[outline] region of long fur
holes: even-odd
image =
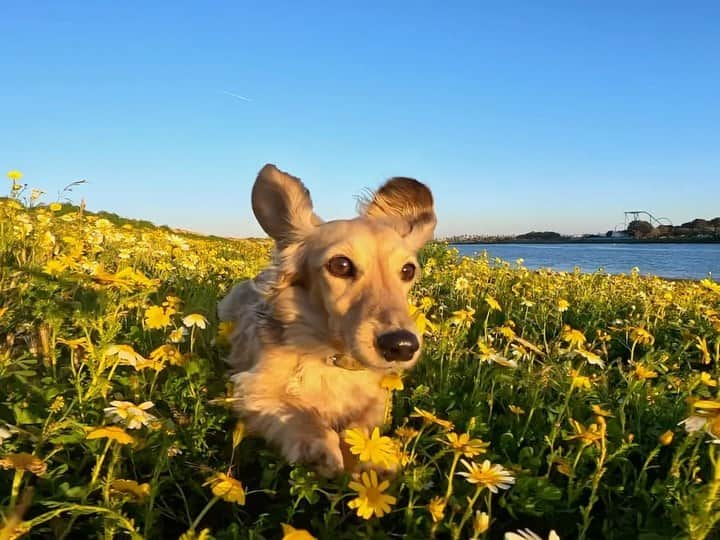
[[[334,475],[346,466],[339,435],[348,427],[372,428],[383,423],[386,393],[379,384],[385,373],[412,368],[419,357],[418,350],[409,361],[387,361],[377,348],[376,337],[387,331],[407,330],[419,336],[407,308],[407,294],[412,283],[400,280],[400,267],[415,260],[415,251],[431,238],[435,224],[432,195],[427,187],[411,178],[391,179],[363,207],[358,218],[324,223],[313,212],[309,192],[298,179],[267,165],[260,172],[252,192],[253,209],[263,229],[277,241],[272,263],[254,279],[237,284],[218,306],[219,318],[234,322],[229,360],[237,403],[236,410],[245,419],[247,428],[277,446],[288,461],[307,463],[324,475]],[[327,259],[339,255],[349,257],[357,267],[357,276],[351,279],[332,276],[327,269]],[[350,369],[337,358],[349,358],[356,369]]]

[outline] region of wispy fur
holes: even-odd
[[[415,261],[415,252],[432,237],[435,224],[432,195],[425,185],[408,178],[391,179],[363,204],[359,218],[324,223],[314,214],[309,192],[299,180],[267,164],[258,176],[252,192],[253,209],[261,226],[277,242],[271,265],[254,279],[239,283],[218,305],[219,318],[235,322],[230,358],[238,413],[245,418],[248,429],[275,444],[289,461],[309,463],[325,476],[335,474],[345,466],[339,433],[347,427],[373,428],[383,422],[385,392],[379,385],[384,374],[410,368],[417,362],[419,351],[407,362],[387,361],[377,348],[376,338],[386,331],[405,330],[418,334],[407,308],[407,294],[412,283],[400,280],[400,268]],[[326,268],[329,258],[340,255],[349,258],[356,265],[357,275],[351,279],[332,276]],[[334,364],[337,357],[351,358],[359,369],[347,369]]]

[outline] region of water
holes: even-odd
[[[710,244],[650,244],[606,243],[530,244],[474,244],[454,245],[462,254],[471,256],[487,251],[490,258],[498,257],[512,263],[519,258],[524,259],[524,265],[530,269],[551,268],[555,270],[570,271],[577,265],[583,272],[593,272],[601,268],[611,274],[629,273],[633,267],[638,267],[642,275],[650,274],[670,278],[681,278],[702,279],[711,275],[717,281],[720,277],[720,243]]]

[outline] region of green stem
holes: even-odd
[[[120,454],[120,447],[116,445],[113,447],[111,460],[107,472],[106,479],[105,483],[103,487],[103,497],[106,505],[110,506],[110,485],[113,479],[114,475],[114,469],[118,461]]]
[[[16,469],[13,477],[11,491],[11,497],[10,501],[9,506],[11,512],[15,507],[19,493],[21,482],[24,474],[24,470],[20,469]]]
[[[72,512],[75,514],[92,514],[96,513],[105,515],[112,519],[128,532],[133,540],[143,540],[143,537],[137,533],[132,523],[125,517],[111,509],[102,507],[77,504],[69,504],[64,506],[39,515],[30,520],[26,521],[25,524],[29,530],[36,526],[58,517],[65,512]]]
[[[152,480],[150,484],[152,487],[145,516],[144,533],[146,537],[150,534],[150,529],[152,525],[153,517],[152,511],[157,493],[157,488],[158,482],[161,472],[165,467],[168,461],[167,448],[164,444],[162,447],[162,452],[154,467],[153,476]]]
[[[450,470],[448,476],[448,484],[445,496],[446,503],[452,494],[453,488],[453,480],[457,464],[459,460],[460,456],[460,452],[455,452]]]
[[[190,529],[195,531],[201,521],[207,513],[221,498],[215,495],[206,505],[200,513],[196,518],[191,525]]]
[[[560,430],[564,416],[567,412],[570,399],[573,393],[574,386],[571,386],[567,393],[563,407],[555,421],[552,431],[548,439],[550,450],[550,454],[548,458],[548,469],[545,478],[549,478],[552,470],[552,463],[556,454],[554,447],[554,444]]]
[[[481,492],[485,487],[482,485],[478,485],[473,496],[470,500],[459,525],[458,528],[453,531],[453,539],[457,540],[464,527],[468,520],[472,515],[475,503]]]
[[[93,472],[90,483],[88,487],[88,493],[91,492],[98,478],[104,461],[106,457],[108,451],[112,443],[112,439],[108,439],[105,445],[104,449],[95,466]]]

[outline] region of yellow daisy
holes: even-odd
[[[380,435],[379,428],[376,427],[368,438],[366,431],[355,428],[345,430],[344,440],[349,444],[351,453],[359,456],[360,461],[368,462],[389,467],[397,463],[397,454],[395,445],[390,437]]]
[[[667,446],[671,444],[673,440],[674,436],[674,433],[670,430],[668,430],[659,436],[658,440],[659,444],[663,446]]]
[[[648,369],[643,364],[639,364],[635,367],[634,373],[638,378],[643,380],[647,379],[656,378],[658,377],[658,373],[656,371]]]
[[[241,482],[223,473],[215,473],[204,485],[209,485],[213,494],[228,502],[235,503],[241,506],[245,504],[245,491]]]
[[[399,374],[391,373],[383,376],[380,383],[381,387],[388,390],[403,390],[404,388],[402,378]]]
[[[180,343],[184,341],[184,339],[188,332],[185,327],[181,327],[171,331],[168,337],[169,341],[173,343]]]
[[[525,410],[518,406],[511,403],[508,407],[510,411],[514,414],[518,416],[525,414]]]
[[[580,331],[573,328],[565,324],[561,338],[565,342],[566,342],[571,349],[581,348],[586,341],[584,334]]]
[[[51,259],[45,264],[43,268],[43,272],[50,275],[55,276],[60,274],[67,268],[67,264],[59,260],[55,259]]]
[[[442,442],[450,446],[454,452],[462,455],[466,457],[473,457],[485,453],[489,444],[479,439],[470,439],[469,434],[465,433],[459,435],[454,432],[446,434],[447,442],[443,441]]]
[[[310,534],[307,530],[303,529],[296,529],[289,524],[281,523],[283,533],[282,540],[315,540],[316,537]]]
[[[212,537],[210,528],[206,528],[198,532],[193,529],[187,531],[180,536],[178,540],[210,540]]]
[[[164,344],[153,350],[150,354],[150,359],[156,362],[168,362],[172,365],[182,365],[184,361],[183,354],[174,345]]]
[[[407,442],[411,440],[420,433],[419,431],[413,428],[406,426],[401,426],[395,429],[395,433],[400,439]]]
[[[458,310],[453,312],[453,316],[451,319],[451,323],[456,324],[460,326],[470,326],[474,319],[475,310],[469,306],[465,309]]]
[[[424,312],[417,307],[410,303],[409,306],[409,313],[411,317],[414,321],[418,331],[419,335],[425,335],[426,332],[431,333],[435,331],[436,329],[435,325],[430,321]]]
[[[38,457],[28,453],[17,453],[15,454],[8,454],[0,458],[0,468],[5,469],[11,469],[27,471],[39,476],[43,475],[47,469],[46,463]]]
[[[116,426],[105,426],[96,428],[89,432],[86,438],[90,440],[102,438],[107,438],[116,442],[121,445],[133,444],[135,442],[134,438],[121,428]]]
[[[428,511],[430,514],[434,523],[440,522],[443,518],[446,505],[446,501],[443,497],[435,496],[430,502],[427,506]]]
[[[361,476],[361,482],[351,481],[348,486],[359,494],[356,498],[348,502],[349,507],[356,510],[358,516],[368,520],[374,515],[381,517],[390,512],[391,505],[396,503],[396,498],[383,492],[389,487],[389,481],[385,480],[379,484],[377,474],[373,469],[369,472],[363,472]]]
[[[144,319],[145,326],[150,329],[161,329],[167,327],[172,322],[170,317],[174,311],[168,308],[167,309],[160,306],[151,306],[145,310]]]
[[[149,483],[144,483],[140,484],[134,480],[116,479],[111,481],[110,486],[110,490],[116,493],[131,495],[139,501],[141,501],[149,496],[151,489]]]
[[[569,419],[570,422],[576,434],[574,435],[566,437],[566,440],[580,440],[585,445],[593,444],[599,448],[605,435],[604,423],[591,423],[587,429],[579,422],[573,419]],[[597,419],[604,420],[602,416],[598,416]]]
[[[512,474],[499,464],[491,464],[490,460],[486,460],[480,465],[473,462],[469,462],[461,459],[461,463],[466,467],[466,472],[459,472],[458,474],[465,477],[469,483],[480,485],[487,488],[494,493],[498,493],[498,489],[508,490],[516,481]]]
[[[443,429],[450,430],[454,427],[452,422],[437,417],[434,413],[415,407],[413,413],[411,413],[411,417],[419,417],[423,419],[424,423],[429,424],[435,424],[443,428]]]
[[[573,369],[570,373],[572,387],[582,389],[591,389],[592,385],[589,377],[581,375],[578,371]]]
[[[184,325],[189,328],[193,327],[197,327],[204,330],[207,326],[208,321],[204,316],[200,314],[195,313],[185,316],[182,320]]]
[[[592,405],[591,408],[592,411],[595,415],[605,417],[611,418],[614,417],[612,413],[604,409],[598,405]]]
[[[466,278],[461,276],[456,279],[455,284],[455,290],[460,292],[461,291],[467,290],[469,287],[469,282]]]
[[[631,329],[630,336],[633,341],[640,344],[645,345],[650,345],[654,344],[655,339],[653,335],[644,328],[642,327],[633,327]]]
[[[489,526],[489,516],[486,512],[476,511],[473,521],[473,530],[476,537],[484,533],[488,530]]]
[[[485,302],[489,307],[491,311],[495,310],[498,311],[502,311],[501,305],[499,303],[493,296],[487,295],[485,298]]]

